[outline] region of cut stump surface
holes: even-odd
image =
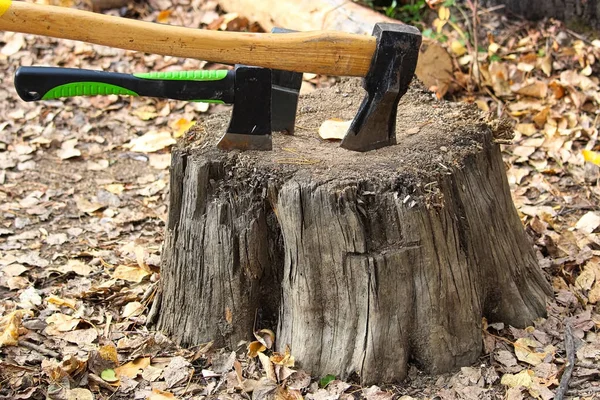
[[[211,340],[234,347],[241,340],[252,340],[252,329],[269,328],[276,330],[276,349],[283,350],[288,344],[299,365],[316,377],[332,373],[344,378],[356,372],[364,384],[397,381],[406,377],[409,358],[429,372],[438,373],[476,362],[482,347],[482,318],[523,328],[545,313],[545,300],[551,291],[538,266],[536,257],[512,202],[502,157],[493,137],[507,133],[486,123],[475,107],[435,101],[430,94],[414,86],[400,103],[397,126],[397,145],[366,153],[350,152],[339,147],[339,142],[325,142],[315,133],[324,118],[352,119],[363,95],[357,80],[348,80],[334,87],[317,91],[300,99],[296,136],[274,135],[273,152],[221,152],[214,145],[226,128],[228,113],[212,115],[196,127],[172,154],[170,207],[161,274],[162,292],[153,306],[157,327],[187,346]]]

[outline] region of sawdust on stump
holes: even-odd
[[[397,145],[366,153],[350,152],[339,147],[339,142],[325,142],[315,133],[323,120],[333,118],[351,119],[363,95],[356,79],[301,98],[295,136],[274,135],[273,152],[221,152],[214,145],[227,127],[228,113],[213,115],[191,131],[173,152],[169,214],[161,272],[162,295],[158,296],[151,313],[158,327],[184,344],[194,345],[211,340],[236,348],[238,341],[252,339],[252,329],[269,328],[276,330],[276,349],[283,350],[288,344],[301,367],[316,376],[333,373],[343,378],[357,372],[363,383],[399,381],[405,377],[409,358],[426,370],[435,374],[476,362],[482,347],[482,318],[523,328],[545,312],[545,300],[552,291],[538,268],[537,260],[512,203],[500,151],[493,138],[507,133],[486,123],[474,106],[434,101],[431,94],[414,86],[400,103],[397,126]]]

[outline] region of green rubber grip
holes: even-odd
[[[115,85],[98,82],[75,82],[58,86],[48,91],[41,99],[44,100],[55,99],[65,97],[85,96],[106,95],[114,94],[117,95],[139,96],[136,92]]]
[[[160,72],[138,73],[133,74],[135,77],[152,80],[176,80],[184,81],[182,80],[191,81],[216,81],[224,79],[227,76],[228,70],[195,70],[193,71],[174,71]]]

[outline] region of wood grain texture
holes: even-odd
[[[211,31],[159,24],[116,17],[67,8],[34,4],[18,1],[12,3],[8,9],[0,18],[0,30],[26,33],[80,41],[131,50],[163,55],[191,58],[231,64],[239,63],[269,68],[343,76],[366,76],[376,45],[375,37],[332,31],[306,32],[283,35]]]
[[[210,340],[234,346],[240,340],[251,340],[252,328],[274,328],[279,351],[289,345],[299,365],[314,376],[333,374],[344,378],[356,372],[364,384],[399,381],[406,377],[410,358],[427,372],[440,373],[476,362],[482,350],[482,318],[523,328],[545,313],[545,301],[552,291],[537,264],[537,260],[512,202],[501,155],[490,127],[476,118],[477,112],[467,106],[433,102],[430,94],[411,89],[399,110],[397,126],[409,128],[417,121],[430,121],[416,134],[399,136],[398,145],[366,153],[352,153],[315,137],[311,130],[318,123],[310,107],[321,107],[343,114],[356,87],[342,87],[314,93],[301,101],[297,136],[276,136],[272,152],[223,153],[213,148],[226,122],[217,114],[192,134],[199,138],[181,146],[173,152],[170,210],[162,267],[162,294],[158,310],[158,328],[176,337],[181,343],[194,345]]]

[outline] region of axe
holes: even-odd
[[[381,23],[376,25],[371,37],[340,32],[322,31],[298,33],[288,33],[284,35],[206,31],[133,20],[60,7],[40,5],[8,0],[0,0],[0,30],[4,30],[76,40],[125,49],[172,56],[202,59],[229,64],[239,63],[267,68],[342,76],[364,76],[363,86],[367,92],[358,112],[341,144],[344,148],[357,151],[366,151],[394,144],[397,107],[400,97],[406,93],[416,67],[421,36],[417,29],[406,25]]]
[[[271,131],[284,131],[288,134],[293,134],[299,92],[302,81],[302,74],[293,72],[237,65],[234,70],[208,70],[159,72],[128,74],[69,68],[45,67],[19,67],[15,74],[14,84],[18,95],[26,102],[67,97],[116,94],[121,95],[154,97],[187,101],[234,104],[229,127],[217,147],[226,150],[271,150]]]

